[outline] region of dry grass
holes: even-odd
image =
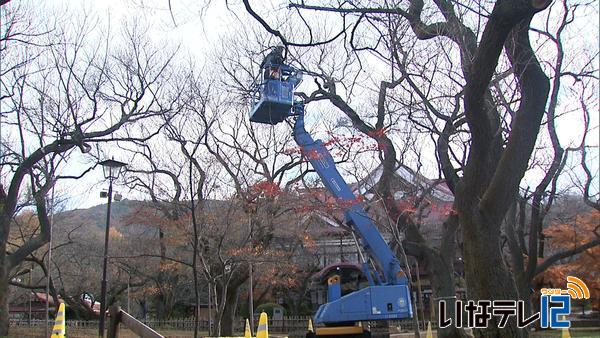
[[[586,338],[596,338],[600,337],[600,328],[573,328],[569,330],[571,337]],[[532,333],[531,337],[538,338],[560,338],[562,330],[545,330],[537,332]]]
[[[43,327],[37,328],[15,327],[10,329],[8,338],[45,338],[45,330]],[[85,329],[67,328],[67,338],[82,338],[97,337],[97,329]],[[171,338],[188,338],[193,337],[193,332],[187,331],[164,330],[159,332],[166,337]],[[127,329],[121,329],[119,332],[119,338],[138,338],[134,333]],[[199,332],[199,337],[207,336],[207,332]]]
[[[43,327],[37,328],[15,327],[10,329],[10,333],[8,338],[45,338]],[[600,337],[600,328],[577,328],[569,330],[572,337],[583,338],[596,338]],[[67,330],[67,338],[82,338],[97,337],[97,330],[93,329],[77,329],[73,328]],[[168,338],[188,338],[193,337],[193,332],[188,331],[165,330],[160,332],[162,334]],[[561,338],[561,330],[545,330],[538,332],[533,332],[531,335],[532,338]],[[138,338],[135,334],[129,330],[123,328],[119,333],[119,338]],[[207,336],[207,332],[200,332],[198,336],[203,337]],[[404,334],[400,337],[410,337],[410,334]],[[422,337],[425,337],[425,332],[422,332]],[[434,332],[434,337],[436,336]]]

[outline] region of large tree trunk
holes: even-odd
[[[222,330],[221,331],[222,336],[233,336],[234,324],[238,298],[241,284],[235,285],[229,284],[228,289],[227,296],[225,300],[225,307],[223,311],[221,326]]]
[[[524,234],[522,230],[525,224],[525,200],[513,203],[507,214],[504,231],[510,251],[510,263],[515,280],[519,299],[525,302],[525,314],[528,318],[532,312],[532,301],[531,297],[532,279],[528,277],[525,267],[524,254],[526,253],[524,243]]]
[[[8,304],[9,292],[8,273],[8,269],[5,252],[5,241],[2,241],[2,244],[0,244],[0,337],[5,337],[8,335],[9,319]],[[0,234],[2,231],[0,229]]]
[[[465,112],[472,137],[468,161],[461,181],[456,190],[456,205],[463,234],[465,265],[469,298],[473,300],[518,300],[517,288],[504,262],[500,246],[501,224],[509,207],[513,203],[536,141],[549,89],[549,81],[542,71],[529,42],[528,31],[530,21],[534,14],[548,5],[548,1],[531,2],[514,0],[497,2],[486,26],[472,66],[472,74],[465,87]],[[499,56],[505,46],[521,90],[521,99],[519,108],[512,121],[510,135],[505,146],[498,142],[497,130],[490,121],[490,115],[483,104],[485,100],[485,91],[497,66]],[[492,316],[486,328],[476,330],[478,337],[522,337],[527,333],[517,328],[515,319],[509,320],[505,328],[498,328],[498,317]]]
[[[215,288],[217,309],[215,331],[214,329],[213,335],[224,336],[232,336],[233,334],[235,316],[237,308],[240,290],[241,286],[246,282],[249,276],[247,267],[239,267],[229,278],[225,277],[223,281],[217,283]]]
[[[166,319],[170,317],[172,312],[172,307],[169,301],[170,297],[169,293],[171,293],[168,286],[164,285],[169,277],[166,271],[165,267],[167,266],[166,253],[166,247],[164,238],[165,234],[162,227],[159,225],[159,238],[160,260],[160,269],[158,275],[158,283],[159,293],[156,298],[157,304],[158,319]]]
[[[456,298],[455,280],[453,274],[452,262],[447,262],[445,258],[437,255],[428,259],[431,268],[428,267],[428,272],[431,276],[432,295],[434,299],[446,301],[446,308],[447,318],[455,318],[455,304]],[[445,338],[466,337],[464,330],[456,328],[455,323],[452,323],[449,327],[443,328],[438,328],[437,335],[440,338]],[[439,307],[437,307],[436,313],[439,314]],[[440,302],[436,302],[436,306]]]
[[[487,300],[518,300],[518,295],[515,283],[506,267],[501,253],[500,242],[499,224],[490,224],[477,210],[470,215],[466,215],[461,218],[461,226],[463,227],[465,267],[469,299],[474,301]],[[476,330],[478,337],[523,337],[527,335],[522,330],[518,329],[515,320],[509,320],[505,328],[498,328],[498,316],[492,316],[485,330]]]
[[[456,236],[458,224],[458,216],[450,215],[444,224],[444,230],[442,239],[442,243],[438,251],[430,251],[430,254],[426,255],[428,264],[428,272],[431,277],[432,295],[435,299],[442,299],[446,300],[448,318],[455,318],[456,287],[456,283],[454,275],[455,270],[454,265],[456,254]],[[438,338],[445,338],[466,337],[465,331],[456,327],[456,323],[452,323],[449,327],[438,329]],[[440,314],[438,305],[436,313]]]
[[[0,292],[0,337],[8,336],[8,326],[9,322],[8,317],[9,285],[9,273],[17,264],[21,262],[29,255],[49,241],[50,222],[47,211],[45,195],[51,186],[47,184],[44,188],[34,194],[34,198],[37,212],[37,218],[39,222],[39,235],[30,238],[17,249],[9,255],[7,253],[7,244],[10,231],[11,221],[15,211],[18,195],[17,191],[23,176],[14,175],[8,197],[5,193],[3,187],[0,183]],[[32,154],[28,159],[29,160],[36,157]]]
[[[4,198],[4,191],[2,185],[0,185],[0,337],[4,337],[8,335],[9,321],[8,303],[9,301],[9,286],[8,275],[10,271],[8,257],[6,254],[6,249],[10,222],[10,218],[6,213],[4,209],[6,205]]]

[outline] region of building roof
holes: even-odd
[[[446,184],[442,181],[430,179],[414,171],[408,167],[402,164],[399,164],[394,173],[395,180],[400,181],[404,184],[405,187],[411,187],[414,189],[425,190],[431,188],[431,196],[442,202],[453,202],[454,198],[452,193]],[[383,172],[383,167],[381,164],[362,180],[352,185],[353,191],[357,194],[364,195],[369,199],[368,195],[379,181]],[[407,191],[397,190],[393,192],[396,199],[400,199],[406,195]]]
[[[396,200],[400,203],[410,205],[415,197],[425,193],[424,202],[426,206],[419,216],[423,235],[435,245],[441,238],[441,226],[451,211],[454,198],[452,193],[442,180],[435,180],[427,178],[422,175],[403,165],[399,165],[391,181],[392,190]],[[307,199],[312,199],[316,202],[314,208],[307,211],[301,221],[306,223],[311,222],[315,223],[310,230],[312,236],[316,239],[325,239],[329,237],[338,237],[348,234],[348,229],[340,222],[344,219],[343,212],[343,206],[339,202],[335,208],[335,200],[325,188],[320,187],[301,191],[300,195],[306,195]],[[377,222],[385,222],[385,215],[384,208],[375,195],[375,188],[381,177],[384,168],[380,165],[363,179],[350,185],[351,188],[357,196],[363,196],[369,205],[369,212]]]
[[[47,301],[50,306],[54,306],[55,305],[53,296],[50,296],[44,292],[33,292],[34,300],[45,304]],[[59,295],[58,297],[58,302],[60,303],[64,303],[64,301]]]

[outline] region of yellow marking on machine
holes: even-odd
[[[358,326],[342,326],[338,327],[316,327],[316,336],[327,336],[340,335],[359,334],[363,334],[363,328]]]
[[[328,285],[337,284],[341,283],[340,282],[340,276],[338,275],[334,275],[328,278]]]

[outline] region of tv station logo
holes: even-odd
[[[447,305],[445,300],[439,300],[438,322],[441,329],[453,324],[458,328],[486,328],[492,317],[499,317],[498,328],[504,328],[510,317],[516,317],[518,328],[524,328],[539,320],[541,328],[570,328],[570,321],[565,317],[571,313],[571,299],[590,299],[590,291],[586,284],[579,278],[568,275],[566,289],[548,288],[541,289],[540,306],[540,311],[528,317],[526,313],[524,301],[506,300],[481,300],[476,302],[471,299],[464,304],[462,300],[455,300],[455,318],[447,318]]]
[[[567,276],[567,289],[551,289],[545,288],[541,289],[540,310],[540,326],[543,328],[570,328],[570,321],[566,320],[560,320],[561,316],[565,316],[571,313],[571,299],[590,299],[590,291],[586,284],[579,278],[572,276]]]

